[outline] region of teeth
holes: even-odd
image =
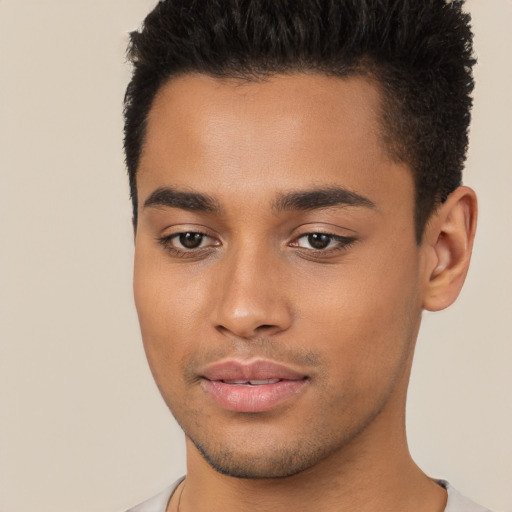
[[[232,385],[246,385],[248,384],[256,386],[257,385],[273,384],[278,382],[281,380],[279,379],[267,379],[263,380],[223,380],[224,383]]]

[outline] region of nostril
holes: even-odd
[[[262,324],[252,328],[245,326],[235,326],[227,327],[223,325],[217,325],[216,328],[219,332],[225,334],[229,333],[234,334],[238,337],[243,338],[250,339],[254,339],[261,335],[268,335],[272,334],[275,330],[279,330],[278,326],[271,324]]]

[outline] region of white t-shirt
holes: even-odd
[[[476,504],[456,491],[449,483],[443,480],[438,480],[438,483],[447,490],[448,495],[447,504],[444,512],[492,512],[488,509]],[[183,479],[182,478],[155,496],[126,511],[127,512],[165,512],[169,501],[175,489]]]

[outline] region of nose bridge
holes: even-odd
[[[218,284],[220,293],[215,310],[214,322],[217,328],[229,331],[238,337],[249,338],[258,334],[283,331],[290,325],[291,315],[282,284],[279,278],[280,268],[278,255],[262,244],[243,244],[226,256],[222,271],[219,275],[222,282]]]

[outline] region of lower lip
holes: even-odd
[[[207,391],[218,404],[223,408],[231,411],[251,413],[262,412],[270,410],[289,400],[296,395],[302,390],[306,383],[306,379],[294,380],[282,380],[276,383],[257,385],[236,385],[224,383],[223,381],[211,381],[207,379],[203,379],[203,384]]]

